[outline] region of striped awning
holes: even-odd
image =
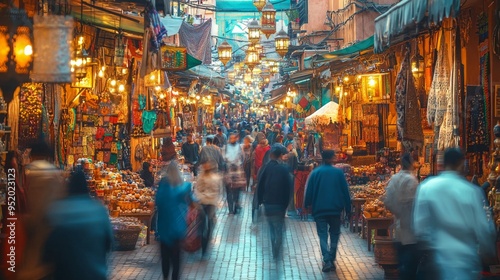
[[[460,0],[403,0],[392,7],[385,13],[375,19],[374,46],[374,53],[380,53],[390,46],[391,40],[395,37],[416,26],[423,21],[426,16],[429,23],[439,24],[444,18],[457,16],[460,9]]]

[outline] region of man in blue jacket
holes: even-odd
[[[257,187],[258,205],[264,204],[265,213],[269,226],[273,259],[278,260],[281,255],[282,243],[286,210],[288,206],[291,195],[292,180],[287,166],[281,163],[282,156],[287,154],[287,150],[283,145],[275,143],[270,150],[270,161],[261,168]]]
[[[341,222],[340,217],[343,210],[350,215],[351,209],[351,200],[347,183],[343,170],[333,167],[333,163],[335,155],[334,150],[325,150],[322,154],[323,164],[312,172],[307,180],[306,191],[304,201],[304,207],[312,206],[312,214],[315,220],[320,241],[321,252],[323,257],[323,272],[328,272],[336,269],[334,263],[336,257],[337,247],[340,235],[340,230]],[[330,235],[330,248],[328,245],[328,232]]]

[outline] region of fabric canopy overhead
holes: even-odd
[[[427,13],[429,23],[439,24],[444,18],[450,17],[454,17],[458,14],[460,7],[460,0],[403,0],[395,5],[386,12],[375,19],[374,46],[374,52],[377,53],[383,52],[385,48],[389,47],[391,39],[403,33],[406,29],[423,21]]]
[[[254,6],[253,1],[249,0],[245,1],[239,0],[217,0],[216,3],[216,12],[251,12],[253,13],[258,12],[256,7]],[[290,9],[290,1],[280,1],[278,2],[274,1],[270,1],[273,5],[276,10],[286,10]]]
[[[374,44],[374,37],[373,35],[364,40],[354,44],[348,47],[338,50],[325,54],[323,54],[323,57],[327,59],[335,58],[341,56],[345,56],[356,55],[369,49],[373,48]]]
[[[126,13],[122,10],[111,6],[107,3],[96,2],[95,8],[88,4],[82,5],[80,1],[71,1],[71,14],[75,19],[80,20],[87,24],[109,31],[117,32],[120,30],[128,37],[137,38],[142,36],[144,32],[144,18],[141,16]],[[177,34],[184,19],[168,16],[160,17],[160,20],[167,30],[169,36]],[[118,15],[123,13],[123,17]]]
[[[332,101],[330,101],[330,102],[326,104],[311,115],[305,118],[305,122],[307,125],[311,125],[315,119],[316,120],[322,124],[326,124],[330,123],[330,119],[332,122],[336,122],[338,118],[338,109],[339,105],[336,103]]]

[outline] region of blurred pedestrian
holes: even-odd
[[[257,189],[258,199],[258,205],[264,205],[264,211],[269,225],[272,251],[273,259],[278,260],[282,252],[282,245],[284,226],[284,222],[286,211],[291,193],[291,188],[292,182],[287,167],[280,162],[282,156],[287,154],[286,148],[280,144],[274,144],[270,151],[270,161],[263,167],[259,176]]]
[[[438,279],[478,279],[482,266],[482,260],[487,260],[495,257],[495,238],[496,232],[492,218],[491,211],[486,207],[483,194],[481,190],[467,181],[463,176],[465,157],[461,150],[457,148],[445,149],[443,162],[445,170],[439,175],[423,182],[418,188],[415,202],[414,219],[414,226],[417,239],[433,253],[434,261],[437,266]],[[427,274],[421,279],[430,279]]]
[[[224,156],[225,156],[227,166],[225,184],[229,214],[234,214],[238,213],[241,209],[240,202],[239,204],[241,188],[245,187],[246,183],[245,176],[243,168],[244,157],[241,146],[238,143],[238,134],[234,133],[231,133],[228,145],[225,148]]]
[[[340,217],[343,210],[350,215],[351,209],[351,200],[347,183],[345,176],[342,170],[333,166],[335,154],[333,150],[324,150],[322,154],[323,164],[315,169],[310,175],[308,179],[305,193],[304,204],[305,208],[312,206],[312,214],[315,220],[323,259],[323,272],[335,271],[336,268],[334,263],[336,259],[337,247],[340,235],[340,228],[341,222]],[[328,246],[328,234],[330,237],[330,246]]]
[[[154,181],[155,181],[153,173],[153,166],[148,162],[143,162],[142,169],[140,172],[140,177],[143,179],[145,187],[150,188],[152,188],[154,185]]]
[[[200,173],[197,179],[194,189],[195,196],[200,204],[201,204],[208,221],[206,232],[202,237],[202,255],[205,255],[209,244],[216,221],[216,215],[215,217],[217,206],[221,198],[221,195],[223,183],[223,178],[218,172],[218,167],[216,162],[212,160],[203,163],[200,167]]]
[[[190,165],[190,167],[192,171],[195,176],[197,175],[197,169],[199,158],[200,148],[198,144],[194,141],[192,133],[188,133],[186,138],[188,138],[186,142],[182,144],[181,150],[184,157],[184,163]]]
[[[177,159],[177,153],[175,149],[175,145],[173,143],[172,137],[166,137],[168,138],[164,138],[163,144],[161,148],[161,153],[162,161],[165,162],[169,162],[169,161]]]
[[[244,139],[242,144],[241,146],[244,158],[243,161],[243,169],[244,167],[245,176],[247,184],[246,185],[246,189],[249,190],[250,184],[251,173],[252,167],[251,169],[252,155],[252,144],[253,140],[251,136],[247,135]]]
[[[218,167],[218,171],[221,173],[225,172],[226,168],[226,166],[224,158],[219,147],[215,145],[214,144],[214,137],[208,136],[206,139],[206,144],[201,150],[199,162],[200,166],[201,165],[210,161],[214,161],[216,162]]]
[[[108,213],[102,204],[90,197],[84,171],[74,171],[71,176],[68,185],[68,196],[52,205],[49,212],[49,224],[54,228],[45,245],[45,260],[54,267],[53,279],[58,280],[74,279],[76,280],[99,279],[106,280],[108,275],[107,255],[111,250],[113,242],[113,233]]]
[[[30,146],[31,150],[30,155],[32,162],[26,168],[26,182],[25,186],[27,207],[28,211],[24,216],[24,223],[26,230],[26,244],[24,252],[24,258],[18,275],[19,279],[40,279],[50,272],[50,268],[42,260],[43,249],[47,239],[52,230],[47,219],[48,210],[53,203],[57,200],[63,198],[66,194],[64,187],[62,173],[52,164],[54,151],[45,141],[39,141]]]
[[[227,132],[225,133],[223,133],[223,126],[217,128],[217,134],[215,135],[214,142],[215,145],[222,149],[227,143],[228,139],[227,138]]]
[[[417,190],[418,182],[416,178],[413,174],[414,161],[412,157],[408,152],[401,156],[401,170],[391,178],[386,189],[386,194],[383,201],[387,209],[395,215],[395,238],[397,241],[399,264],[399,278],[402,280],[409,280],[416,279],[418,266],[420,261],[420,253],[417,247],[417,244],[412,225],[414,202],[416,190]]]
[[[172,161],[166,168],[166,176],[161,179],[156,196],[156,205],[158,213],[158,232],[160,241],[161,265],[164,279],[173,279],[174,280],[180,279],[181,259],[181,243],[186,235],[187,227],[187,223],[186,218],[188,210],[188,201],[192,201],[191,190],[191,183],[184,182],[180,173],[179,166],[176,161]]]

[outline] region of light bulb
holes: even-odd
[[[33,49],[31,45],[27,45],[26,47],[25,45],[24,51],[24,55],[29,56],[31,56],[33,53]]]
[[[159,96],[160,99],[164,99],[165,98],[165,94],[163,93],[162,92]]]
[[[161,87],[160,86],[156,86],[155,89],[155,91],[159,92],[160,90],[161,92]]]
[[[102,78],[104,77],[104,73],[103,70],[100,70],[98,74],[99,77]]]
[[[121,92],[125,91],[125,86],[122,84],[120,84],[118,88],[118,91]]]
[[[128,69],[127,68],[123,68],[122,70],[122,74],[125,75],[128,73]]]
[[[113,79],[113,81],[112,79],[110,83],[111,85],[111,86],[115,87],[117,82],[115,82],[117,81]]]

